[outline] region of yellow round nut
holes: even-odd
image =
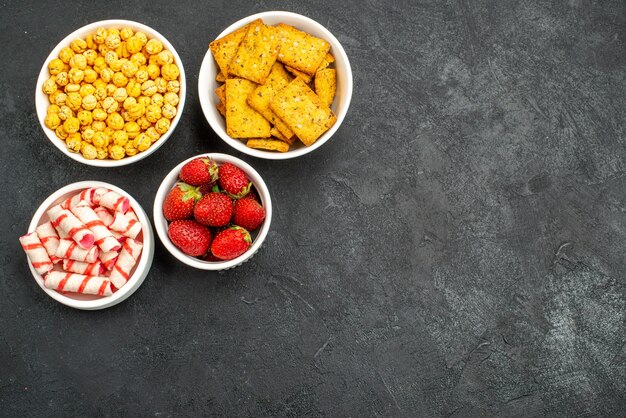
[[[120,44],[121,42],[121,38],[119,34],[120,33],[111,33],[111,31],[109,31],[109,35],[105,38],[105,43],[108,48],[113,49],[117,48]]]
[[[133,32],[132,28],[127,27],[120,29],[120,36],[122,40],[126,41],[131,37],[134,35],[134,30]]]
[[[98,57],[98,53],[94,50],[93,49],[89,49],[83,52],[84,57],[85,56],[87,63],[87,65],[91,66],[94,65],[95,61]]]
[[[141,130],[139,125],[135,122],[131,121],[132,122],[127,122],[124,126],[124,130],[127,134],[130,139],[133,139],[138,135]]]
[[[110,83],[111,84],[107,84],[106,88],[107,96],[112,97],[115,92],[117,89],[117,88],[114,84]]]
[[[149,122],[154,123],[156,123],[161,117],[161,109],[159,106],[155,105],[147,105],[145,115]]]
[[[96,44],[101,45],[99,44],[104,44],[105,41],[107,36],[108,36],[108,32],[106,28],[101,27],[96,29],[95,33],[93,35],[93,40]]]
[[[104,57],[100,56],[97,56],[93,63],[93,68],[99,75],[101,71],[107,67],[106,61],[105,61]]]
[[[73,134],[69,134],[66,139],[66,146],[68,150],[69,151],[73,153],[78,153],[80,150],[82,142],[82,137],[81,139],[80,134],[75,133]]]
[[[109,148],[109,155],[112,159],[117,160],[124,158],[125,154],[125,150],[123,146],[118,145],[114,145]]]
[[[158,55],[154,54],[156,55],[148,55],[148,64],[151,65],[158,65]],[[147,55],[147,52],[146,53]]]
[[[115,133],[115,129],[114,129],[109,126],[107,126],[103,131],[107,137],[109,141],[109,145],[111,143],[113,134]]]
[[[101,70],[100,75],[101,78],[104,82],[109,83],[114,73],[114,71],[108,67]]]
[[[67,106],[66,105],[62,105],[59,110],[58,115],[60,119],[64,121],[74,116],[74,112]]]
[[[103,121],[105,120],[94,120],[94,121],[91,126],[96,131],[104,131],[106,128],[106,123]],[[92,117],[94,116],[92,111]]]
[[[110,66],[111,64],[112,63],[119,60],[118,54],[114,51],[110,50],[104,55],[104,59],[106,63],[106,64]]]
[[[163,50],[163,46],[162,42],[156,39],[150,39],[146,44],[146,51],[151,55],[157,54],[161,52]]]
[[[125,146],[124,148],[125,150],[125,154],[128,156],[133,156],[137,154],[138,152],[137,147],[136,149],[133,145],[133,141],[129,141]]]
[[[170,104],[171,105],[175,107],[177,106],[179,102],[179,98],[178,94],[170,92],[167,92],[163,97],[164,103]]]
[[[83,97],[83,101],[81,105],[83,106],[83,109],[88,110],[94,110],[98,104],[98,100],[95,98],[97,97],[92,94],[88,94],[87,96]]]
[[[111,63],[109,66],[114,72],[120,72],[123,66],[123,60],[126,60],[124,59],[120,59]]]
[[[66,86],[69,82],[69,77],[67,72],[64,71],[57,74],[55,80],[57,85],[62,87]]]
[[[87,60],[85,56],[81,54],[74,54],[69,61],[69,64],[71,68],[77,68],[83,70],[87,67]]]
[[[126,91],[127,89],[128,96],[136,98],[140,96],[141,94],[141,84],[134,81],[135,80],[130,80],[126,86]]]
[[[145,111],[145,106],[139,103],[138,103],[134,105],[133,105],[128,109],[129,115],[134,121],[144,115]]]
[[[111,137],[115,145],[123,146],[128,142],[129,138],[128,134],[126,131],[122,130],[118,130],[113,133],[112,137]]]
[[[92,34],[87,35],[86,39],[85,39],[87,47],[90,49],[95,49],[97,48],[97,44],[95,43],[93,38],[94,36],[93,32]]]
[[[78,53],[84,53],[87,48],[87,42],[84,40],[79,38],[74,40],[70,43],[70,47],[73,52]]]
[[[76,68],[71,68],[68,74],[69,81],[72,83],[77,83],[77,84],[82,82],[84,78],[84,71],[80,69]]]
[[[54,78],[50,78],[43,83],[42,89],[45,94],[49,95],[53,93],[57,90],[56,77]]]
[[[57,113],[60,111],[60,107],[59,106],[55,104],[51,104],[48,108],[47,110],[47,114],[53,113]]]
[[[79,121],[81,126],[89,126],[91,125],[93,121],[92,114],[89,110],[82,110],[77,113],[77,117]]]
[[[146,115],[144,115],[137,119],[137,122],[140,127],[142,131],[144,131],[149,128],[152,124],[149,122],[145,116]]]
[[[136,36],[132,36],[127,40],[126,45],[128,52],[132,54],[136,54],[136,53],[140,52],[143,47],[143,44],[139,38],[135,35]]]
[[[85,142],[84,141],[81,145],[81,150],[80,150],[83,157],[89,160],[95,159],[97,155],[97,152],[96,147],[89,143]]]
[[[106,86],[102,87],[97,87],[95,91],[94,95],[98,101],[102,101],[103,100],[107,97]]]
[[[63,122],[63,126],[66,132],[70,134],[78,132],[80,125],[79,119],[75,117],[71,117],[69,118]]]
[[[130,112],[129,114],[128,110],[124,109],[125,110],[121,110],[120,113],[125,122],[129,122],[133,120],[132,119],[130,116]]]
[[[169,81],[166,86],[166,91],[168,92],[172,92],[178,94],[180,90],[180,82],[177,80],[171,80],[173,81]]]
[[[162,94],[158,93],[157,93],[152,96],[151,97],[151,104],[156,105],[160,107],[163,105],[164,101],[164,97]]]
[[[53,96],[55,96],[55,104],[61,106],[65,105],[67,97],[66,93],[60,92],[58,94],[54,93]]]
[[[126,89],[122,87],[118,87],[120,88],[117,88],[112,97],[118,102],[124,102],[128,97],[128,95]]]
[[[108,146],[109,142],[107,135],[104,132],[100,131],[96,131],[92,139],[92,144],[97,148],[102,148]]]
[[[98,73],[94,70],[90,68],[87,68],[84,72],[84,76],[83,80],[85,83],[89,83],[91,84],[95,82],[98,78]]]
[[[173,53],[167,50],[162,50],[164,51],[159,52],[157,56],[157,63],[162,66],[166,64],[170,64],[174,62],[174,58]]]
[[[82,131],[81,136],[82,137],[84,141],[91,143],[96,131],[92,128],[90,127],[88,127]]]
[[[127,77],[132,77],[136,74],[138,70],[138,66],[136,64],[129,60],[128,60],[123,63],[121,71]]]
[[[134,148],[141,152],[147,150],[150,146],[152,142],[150,138],[144,133],[140,133],[133,141],[132,143]]]
[[[69,63],[70,59],[75,55],[75,53],[72,49],[68,47],[63,47],[59,52],[59,58],[62,62],[67,63]]]
[[[168,81],[177,80],[180,74],[178,67],[174,64],[166,64],[162,66],[161,70],[161,74],[164,79]]]
[[[158,77],[155,81],[156,86],[157,84],[157,91],[162,94],[166,93],[167,91],[167,79],[166,81],[163,77]]]
[[[130,60],[132,62],[139,67],[145,65],[147,61],[145,56],[140,52],[138,52],[131,55]]]
[[[144,96],[140,96],[137,100],[137,102],[141,104],[145,107],[149,106],[151,104],[151,100],[150,97]]]
[[[149,75],[147,71],[148,70],[138,70],[135,74],[135,81],[139,82],[137,83],[142,83],[148,80],[149,79]]]
[[[70,83],[65,86],[64,90],[69,96],[69,93],[75,93],[79,92],[80,88],[80,84],[72,83]]]
[[[134,36],[139,39],[142,45],[142,46],[146,45],[148,41],[148,37],[147,36],[144,32],[141,31],[137,31]]]
[[[44,123],[48,128],[53,130],[57,129],[60,125],[61,123],[61,119],[60,119],[58,114],[56,113],[48,113],[44,119]]]
[[[109,36],[111,34],[115,34],[120,35],[120,33],[119,29],[112,27],[114,28],[108,28],[108,32]]]
[[[154,126],[152,126],[146,130],[145,133],[150,139],[152,143],[156,142],[161,136],[161,135],[156,129]]]
[[[101,88],[105,88],[107,84],[101,78],[97,78],[92,84],[96,89]]]
[[[81,108],[82,102],[82,97],[79,93],[75,92],[71,92],[67,94],[66,105],[73,111],[77,111]]]
[[[126,42],[121,42],[120,44],[115,50],[119,57],[126,59],[130,58],[131,55],[127,48]]]
[[[107,122],[107,126],[115,130],[120,130],[124,128],[124,120],[120,114],[116,112],[114,112],[108,116],[106,122]]]
[[[108,115],[106,111],[100,108],[95,108],[92,112],[92,116],[95,121],[104,121],[107,117]]]
[[[102,105],[103,110],[107,113],[110,114],[117,111],[118,107],[119,106],[117,101],[112,97],[108,97],[103,100]]]
[[[58,138],[65,140],[68,136],[69,135],[65,130],[62,124],[55,130],[55,134],[56,134]]]
[[[155,64],[150,64],[147,66],[147,70],[149,77],[153,80],[154,80],[160,76],[160,71],[161,71],[159,66]]]
[[[133,105],[137,103],[136,99],[133,97],[128,97],[124,100],[123,107],[123,108],[127,110]]]
[[[177,111],[176,107],[166,103],[167,104],[164,104],[161,110],[163,117],[170,119],[174,118],[176,115]]]
[[[169,129],[171,125],[170,121],[169,120],[165,118],[160,118],[155,124],[155,129],[158,133],[162,135],[166,133]]]
[[[89,95],[93,95],[94,94],[96,89],[95,88],[92,84],[83,84],[80,88],[79,93],[83,98]]]
[[[107,158],[108,157],[108,153],[107,149],[97,149],[97,159],[103,160]]]
[[[112,80],[113,83],[117,88],[126,86],[129,80],[128,79],[122,72],[117,72],[113,75]]]
[[[104,44],[99,44],[97,50],[98,51],[100,55],[105,56],[108,51],[110,51],[110,49]]]

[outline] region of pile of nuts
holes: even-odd
[[[64,140],[69,151],[82,154],[86,159],[111,159],[118,160],[146,150],[170,129],[172,119],[176,116],[180,87],[178,66],[174,62],[174,55],[166,49],[160,40],[148,38],[146,34],[126,27],[119,30],[114,28],[99,28],[84,39],[76,39],[59,51],[59,56],[51,61],[48,66],[50,78],[43,83],[43,92],[48,95],[50,103],[44,122],[60,139]]]

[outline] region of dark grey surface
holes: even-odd
[[[211,2],[81,3],[1,2],[0,13],[3,64],[0,73],[1,202],[0,237],[0,415],[251,416],[623,416],[626,399],[625,302],[626,176],[625,5],[624,1],[530,1],[330,2],[325,3],[229,1]],[[68,183],[89,178],[110,182],[130,191],[149,213],[161,178],[181,160],[202,152],[217,151],[238,155],[216,136],[203,118],[197,95],[197,74],[208,44],[222,29],[246,15],[276,8],[302,13],[324,24],[343,44],[352,63],[355,85],[350,112],[333,140],[311,155],[296,160],[275,162],[243,157],[263,175],[273,195],[275,217],[265,246],[247,265],[220,274],[197,271],[179,264],[158,242],[154,264],[143,286],[125,303],[98,313],[68,309],[46,296],[33,281],[17,241],[43,198]],[[66,34],[87,23],[117,16],[152,25],[172,42],[184,61],[189,87],[183,118],[172,139],[145,161],[118,169],[95,169],[69,160],[48,142],[35,118],[33,98],[35,81],[45,56]]]

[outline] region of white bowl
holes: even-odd
[[[75,31],[63,39],[51,52],[45,61],[40,72],[37,82],[35,94],[35,100],[37,116],[42,127],[49,140],[62,152],[69,157],[84,164],[101,167],[117,167],[133,163],[147,157],[163,145],[172,134],[180,119],[184,108],[186,91],[186,81],[184,69],[180,57],[174,48],[165,37],[155,30],[143,24],[127,20],[112,19],[91,23]],[[148,37],[160,40],[163,44],[174,56],[174,60],[180,71],[180,82],[179,103],[177,107],[177,114],[171,122],[170,129],[144,152],[140,152],[134,156],[123,158],[119,160],[108,159],[104,160],[88,160],[79,153],[72,153],[68,151],[64,141],[57,137],[54,131],[45,126],[44,120],[50,103],[47,96],[42,90],[43,83],[50,77],[48,69],[49,62],[57,57],[61,49],[69,45],[71,41],[77,38],[85,39],[87,35],[93,32],[100,27],[113,27],[117,28],[130,27],[135,31],[140,30],[146,33]]]
[[[337,117],[336,123],[313,144],[307,147],[299,141],[294,142],[289,151],[283,153],[254,149],[247,147],[244,141],[231,138],[226,132],[225,120],[216,108],[219,100],[213,91],[220,86],[215,80],[219,70],[209,49],[204,58],[200,69],[198,87],[201,106],[204,114],[211,127],[226,143],[241,152],[259,158],[279,160],[298,157],[313,151],[328,141],[339,128],[347,113],[351,99],[353,87],[353,81],[351,67],[347,55],[338,40],[324,26],[309,18],[295,13],[280,11],[270,11],[249,16],[234,23],[216,37],[218,39],[247,24],[259,18],[269,25],[284,23],[295,27],[312,35],[323,39],[331,44],[330,52],[335,58],[334,64],[337,74],[337,92],[331,108]]]
[[[238,266],[248,260],[258,251],[266,237],[270,227],[272,212],[272,206],[269,191],[265,183],[256,170],[242,160],[226,154],[215,153],[197,155],[182,162],[169,172],[160,185],[155,198],[153,214],[157,234],[166,248],[172,255],[185,264],[198,269],[209,270],[223,270]],[[204,261],[198,258],[187,255],[177,248],[171,241],[168,235],[168,223],[163,214],[163,201],[168,193],[178,181],[178,176],[181,169],[186,163],[198,157],[209,157],[219,164],[228,162],[242,169],[246,174],[257,191],[266,214],[264,222],[258,231],[250,232],[253,236],[253,241],[250,247],[245,253],[234,259],[226,261],[214,262]]]
[[[133,294],[141,285],[146,277],[152,264],[154,253],[154,237],[150,222],[144,210],[135,199],[119,187],[101,181],[82,181],[65,186],[58,190],[47,198],[36,211],[27,231],[33,232],[37,226],[48,221],[47,210],[51,207],[74,195],[84,189],[94,187],[103,187],[114,191],[128,197],[132,207],[143,226],[142,230],[137,239],[143,243],[143,249],[137,263],[132,271],[127,283],[110,296],[102,297],[71,293],[63,294],[45,287],[43,279],[36,271],[29,260],[30,270],[37,284],[51,297],[64,305],[83,310],[98,310],[113,306],[123,301]]]

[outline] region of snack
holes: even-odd
[[[111,282],[104,277],[92,276],[74,273],[69,273],[57,271],[50,271],[44,278],[44,284],[46,288],[62,292],[72,292],[82,294],[88,294],[102,296],[108,296],[112,295]]]
[[[273,27],[265,25],[261,19],[257,20],[211,43],[210,48],[220,70],[215,81],[224,82],[215,92],[219,99],[216,109],[226,118],[226,131],[231,138],[246,140],[247,147],[286,153],[298,137],[305,146],[310,146],[337,121],[330,108],[334,99],[336,88],[336,70],[330,67],[335,61],[328,42],[288,25],[281,23]],[[316,85],[315,90],[292,87],[289,92],[296,95],[289,98],[282,95],[280,100],[275,100],[276,96],[293,83],[293,77],[306,84]],[[298,103],[302,98],[306,102],[303,107]],[[283,109],[278,113],[274,107]]]
[[[210,183],[216,181],[218,177],[218,167],[216,163],[210,159],[205,157],[197,158],[189,162],[182,167],[179,176],[182,181],[193,186],[198,186],[206,183]]]
[[[176,220],[171,223],[168,228],[168,235],[173,244],[186,254],[192,256],[202,256],[208,252],[212,238],[209,228],[193,220]]]
[[[72,212],[80,221],[84,223],[87,228],[92,232],[95,238],[95,244],[104,252],[119,250],[121,246],[118,240],[114,238],[109,229],[104,224],[97,214],[86,201],[82,201],[72,208]]]
[[[95,262],[98,258],[99,251],[97,246],[93,246],[88,250],[79,247],[75,241],[70,239],[60,239],[58,249],[57,247],[56,257],[63,259],[70,259],[84,262],[91,263]]]
[[[241,199],[238,199],[235,203],[233,211],[233,223],[242,227],[248,230],[254,230],[260,227],[265,218],[265,211],[261,204],[252,197],[245,197]]]
[[[32,232],[19,238],[21,245],[38,274],[44,274],[53,269],[53,264],[40,240],[35,232]]]
[[[93,233],[71,212],[57,205],[49,209],[47,212],[53,226],[58,229],[62,230],[82,248],[88,250],[94,245],[95,237]]]
[[[211,246],[211,253],[216,257],[222,260],[230,260],[235,258],[246,252],[250,247],[252,240],[248,231],[239,226],[233,226],[222,231],[217,234]]]
[[[143,245],[131,238],[128,238],[124,243],[114,266],[109,277],[114,286],[119,289],[129,280],[131,271],[137,262],[142,251]]]
[[[47,222],[36,227],[36,233],[39,239],[43,245],[51,261],[55,264],[61,261],[61,259],[57,258],[55,254],[59,244],[59,237],[56,231],[51,222]]]
[[[97,276],[105,273],[106,269],[100,260],[93,263],[86,263],[68,259],[63,259],[63,269],[67,272],[71,272],[75,273],[88,275],[93,276]]]
[[[212,192],[203,196],[195,205],[193,212],[194,219],[201,224],[213,227],[222,227],[227,225],[231,219],[233,211],[233,204],[231,199],[223,193]]]
[[[116,211],[113,215],[113,222],[109,226],[110,230],[118,232],[127,237],[133,239],[141,232],[142,227],[141,223],[134,219],[126,215]]]
[[[322,103],[319,97],[300,79],[296,78],[286,87],[276,94],[270,103],[270,107],[294,132],[305,145],[310,146],[327,130],[335,123],[336,117],[328,106]]]
[[[99,28],[84,39],[76,39],[60,51],[58,58],[52,60],[48,66],[50,77],[43,83],[42,90],[48,96],[50,103],[44,122],[47,128],[54,130],[57,137],[64,140],[69,151],[82,154],[85,159],[119,159],[145,151],[170,129],[171,121],[179,111],[180,70],[174,60],[174,56],[158,39],[150,39],[145,33],[127,28]]]
[[[222,190],[228,194],[232,198],[236,199],[244,197],[250,191],[251,183],[243,170],[231,163],[225,163],[220,166],[218,182]]]
[[[202,197],[197,187],[192,186],[183,182],[179,182],[167,195],[163,203],[163,213],[166,220],[171,221],[190,218],[193,214],[194,206],[197,201]]]

